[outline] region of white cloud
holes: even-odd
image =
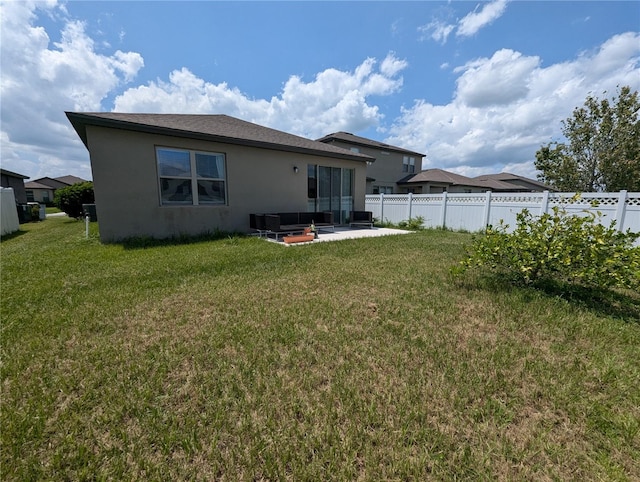
[[[1,4],[1,28],[2,82],[1,89],[2,141],[2,153],[3,167],[33,177],[63,175],[76,172],[90,178],[90,173],[87,154],[64,115],[64,110],[100,110],[102,101],[113,89],[133,79],[143,65],[143,59],[138,53],[118,51],[109,56],[96,53],[93,40],[86,34],[84,23],[68,18],[64,5],[50,2],[6,2]],[[39,13],[64,22],[60,41],[52,44],[44,28],[35,24]],[[75,163],[70,159],[84,159]]]
[[[467,15],[459,22],[456,35],[467,37],[475,35],[480,29],[491,23],[503,15],[504,11],[506,10],[507,0],[497,0],[485,4],[479,12],[475,11]]]
[[[476,34],[479,30],[488,25],[503,15],[506,9],[508,0],[494,0],[493,2],[485,3],[482,9],[478,12],[478,4],[475,10],[456,22],[435,18],[429,23],[418,28],[419,35],[419,39],[422,40],[429,38],[439,43],[444,45],[447,41],[451,33],[455,30],[456,37],[470,37]],[[445,9],[446,16],[450,18],[451,14],[449,9]]]
[[[455,29],[455,25],[442,21],[438,20],[434,20],[426,25],[422,26],[418,29],[421,34],[421,40],[427,37],[431,38],[438,43],[445,44],[451,32]]]
[[[439,167],[463,172],[474,172],[474,167],[493,166],[495,170],[508,169],[522,173],[533,171],[533,161],[537,148],[559,135],[561,121],[571,116],[574,108],[582,105],[588,93],[601,98],[604,91],[613,96],[618,86],[629,85],[636,90],[640,89],[640,33],[627,33],[615,36],[603,43],[597,51],[583,54],[573,61],[542,67],[540,58],[504,49],[496,52],[491,58],[476,59],[453,71],[459,75],[454,100],[446,105],[433,105],[423,100],[417,101],[412,107],[404,109],[392,127],[386,142],[428,153],[426,167]]]
[[[331,68],[318,73],[313,80],[306,82],[299,76],[292,76],[286,81],[280,94],[268,100],[251,98],[237,89],[229,87],[226,83],[212,84],[196,76],[186,68],[170,72],[168,83],[159,79],[145,85],[128,89],[115,99],[115,111],[125,112],[188,113],[222,113],[281,130],[312,138],[320,137],[330,132],[341,130],[359,131],[377,125],[383,117],[377,106],[369,105],[367,98],[374,95],[389,95],[401,88],[403,80],[398,74],[407,67],[407,62],[390,53],[380,64],[374,59],[368,58],[350,73]]]
[[[454,70],[454,72],[464,72],[457,80],[457,97],[465,104],[471,107],[480,107],[493,105],[508,104],[527,95],[529,87],[529,75],[540,65],[539,57],[525,57],[521,53],[506,49],[498,50],[489,60],[485,58],[472,61]]]

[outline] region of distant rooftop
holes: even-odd
[[[473,178],[468,177],[441,169],[435,168],[425,170],[418,173],[409,175],[398,181],[398,184],[405,184],[431,182],[453,185],[480,187],[495,191],[514,191],[514,189],[521,191],[531,191],[530,185],[538,186],[542,190],[554,190],[540,182],[518,175],[507,173],[484,175]]]
[[[335,141],[340,141],[351,144],[383,150],[396,152],[419,157],[425,157],[425,154],[420,153],[384,143],[355,135],[347,132],[340,131],[335,133],[329,134],[321,138],[317,139],[319,142],[328,143]]]

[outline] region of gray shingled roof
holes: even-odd
[[[346,132],[341,131],[327,135],[317,140],[324,143],[329,143],[333,141],[339,141],[355,145],[359,145],[365,147],[369,147],[377,149],[390,151],[407,154],[414,156],[425,157],[425,154],[420,153],[384,143],[351,134]]]
[[[553,190],[555,189],[539,181],[522,176],[506,172],[495,174],[490,174],[478,176],[473,179],[483,181],[488,180],[507,181],[516,181],[522,181],[538,186],[543,189],[548,190]]]
[[[7,176],[12,177],[24,179],[28,179],[30,177],[20,174],[4,169],[0,169],[0,173]]]
[[[372,157],[327,144],[262,126],[225,115],[160,114],[99,113],[65,112],[68,118],[85,145],[87,146],[86,126],[90,125],[196,139],[270,149],[308,154],[349,160],[372,161]]]
[[[54,178],[54,179],[58,181],[63,182],[69,185],[72,185],[78,183],[85,182],[87,181],[83,179],[76,176],[70,175],[65,175],[67,176],[62,176]]]
[[[397,182],[401,183],[432,182],[444,183],[454,185],[462,185],[483,187],[486,185],[465,176],[440,169],[435,168],[433,169],[428,169],[420,172],[414,175],[410,175]]]
[[[531,191],[526,186],[514,183],[506,182],[507,179],[521,180],[531,182],[550,191],[550,188],[541,183],[517,175],[506,173],[491,175],[485,175],[472,178],[440,169],[435,168],[425,170],[418,173],[407,176],[398,181],[398,184],[408,184],[415,183],[434,182],[453,185],[459,185],[480,187],[496,191],[503,191],[507,192],[514,191]]]

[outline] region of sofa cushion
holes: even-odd
[[[294,212],[289,212],[291,213],[277,213],[280,217],[280,224],[283,225],[295,225],[300,224],[299,217],[298,213]]]

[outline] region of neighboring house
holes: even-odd
[[[63,188],[81,182],[85,182],[85,180],[75,176],[69,175],[55,178],[45,177],[28,182],[25,185],[27,200],[30,202],[37,202],[46,204],[50,204],[54,201],[55,190]]]
[[[486,182],[497,181],[515,186],[514,190],[525,192],[558,191],[556,189],[536,180],[510,173],[503,172],[503,173],[478,176],[472,179],[479,181]]]
[[[27,204],[27,196],[25,188],[24,180],[29,178],[29,177],[3,169],[0,169],[1,187],[12,188],[14,192],[16,203],[21,204]]]
[[[368,155],[375,158],[375,162],[370,162],[367,167],[367,194],[392,193],[399,192],[398,181],[404,178],[408,175],[420,172],[422,167],[422,161],[425,155],[420,153],[397,147],[344,132],[337,132],[318,139],[318,141]]]
[[[302,211],[333,211],[336,223],[345,222],[351,210],[363,210],[367,162],[373,161],[372,157],[223,115],[92,113],[66,112],[67,117],[89,151],[93,175],[94,189],[101,241],[109,242],[134,237],[164,238],[183,235],[196,235],[214,231],[249,232],[249,213]]]
[[[469,178],[465,176],[440,169],[428,169],[412,176],[407,176],[398,182],[401,192],[405,193],[426,194],[447,192],[452,193],[474,193],[490,191],[501,192],[525,192],[551,190],[548,186],[527,178],[506,173]],[[499,179],[503,177],[507,179],[517,178],[518,183]]]

